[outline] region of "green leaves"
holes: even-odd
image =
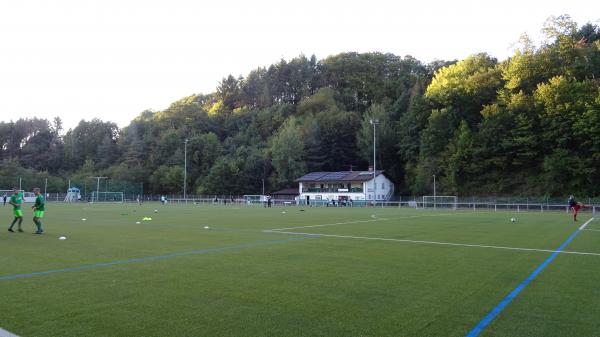
[[[400,57],[392,54],[346,52],[320,59],[303,55],[252,70],[247,76],[225,76],[214,93],[191,95],[178,100],[162,111],[144,111],[121,131],[115,124],[97,119],[82,122],[61,136],[61,120],[22,119],[0,125],[0,161],[24,174],[46,170],[51,174],[83,180],[92,175],[103,175],[129,181],[133,187],[146,183],[146,192],[181,193],[184,155],[184,140],[188,140],[188,190],[200,193],[241,194],[261,192],[264,178],[267,190],[296,185],[294,180],[307,171],[364,169],[372,162],[373,128],[369,120],[377,117],[377,167],[386,170],[404,194],[431,193],[431,180],[434,173],[440,182],[440,193],[477,194],[557,194],[566,192],[596,194],[600,192],[600,94],[600,31],[594,23],[579,27],[569,16],[550,17],[543,28],[546,38],[543,45],[535,46],[527,36],[522,36],[513,57],[500,62],[484,52],[459,61],[435,61],[426,65],[410,56]]]
[[[276,135],[271,140],[270,152],[272,160],[272,164],[276,174],[274,179],[279,186],[284,186],[292,183],[299,177],[306,173],[306,166],[304,161],[305,152],[302,131],[299,124],[295,118],[291,116],[278,131]]]

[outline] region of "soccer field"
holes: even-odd
[[[47,204],[44,235],[32,235],[31,211],[25,211],[24,234],[5,231],[12,218],[10,206],[0,208],[0,216],[5,224],[0,233],[0,327],[20,336],[346,336],[537,336],[600,336],[600,220],[590,221],[591,213],[582,213],[577,224],[564,212],[486,212],[412,209],[257,207],[136,204]],[[152,217],[152,221],[140,221],[144,217]]]

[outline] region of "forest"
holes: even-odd
[[[65,192],[69,183],[93,185],[92,175],[110,177],[110,185],[105,188],[133,193],[183,193],[184,146],[187,151],[187,194],[260,194],[263,180],[268,191],[297,186],[295,179],[310,171],[366,170],[373,160],[373,127],[368,120],[377,117],[377,166],[389,175],[401,195],[431,194],[433,174],[437,179],[439,193],[458,195],[493,195],[562,196],[573,193],[585,196],[599,196],[600,187],[600,28],[589,22],[580,26],[567,15],[549,17],[542,29],[544,39],[538,46],[526,35],[517,38],[511,57],[500,61],[484,52],[474,54],[462,60],[435,61],[426,64],[412,57],[375,52],[367,53],[346,52],[319,59],[303,55],[252,70],[245,76],[225,76],[213,93],[191,95],[178,100],[162,111],[143,111],[124,128],[103,119],[82,120],[72,129],[64,130],[60,117],[50,120],[29,117],[0,123],[0,189],[9,189],[22,177],[27,184],[41,184],[48,178],[48,191]]]

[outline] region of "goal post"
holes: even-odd
[[[244,202],[248,205],[257,204],[262,204],[266,202],[267,201],[267,197],[264,195],[244,195],[243,198],[244,198]]]
[[[457,196],[423,196],[423,200],[422,207],[425,208],[439,208],[452,209],[457,210]]]
[[[92,203],[97,202],[112,202],[123,203],[124,201],[124,192],[101,192],[93,191],[91,195],[91,200],[90,200]]]
[[[26,192],[23,190],[18,190],[18,191],[21,195],[23,199],[23,202],[29,203],[31,202],[35,202],[35,198],[36,198],[35,194],[32,192]],[[5,195],[7,199],[7,204],[14,191],[12,189],[10,190],[0,190],[0,197],[2,197],[2,199]]]

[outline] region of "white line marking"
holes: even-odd
[[[595,231],[600,232],[600,229],[586,229],[588,228],[582,230],[589,231]]]
[[[426,217],[436,217],[441,216],[456,215],[461,213],[441,213],[443,214],[423,215],[416,215],[403,217],[387,218],[379,218],[368,220],[362,220],[343,222],[323,224],[312,225],[304,226],[300,226],[284,228],[271,229],[271,231],[281,231],[293,229],[308,228],[331,226],[350,224],[361,223],[392,220],[399,219],[408,219]]]
[[[319,227],[328,226],[342,225],[347,224],[361,223],[372,222],[381,221],[384,219],[374,219],[370,220],[364,220],[354,221],[342,222],[325,224],[311,225],[305,226],[301,226],[284,228],[272,229],[272,231],[278,231],[294,229],[307,228]]]
[[[580,230],[584,230],[587,225],[592,221],[595,219],[593,217],[591,218],[582,225],[579,229]]]
[[[0,329],[0,337],[18,337],[18,336],[7,331],[1,328]]]
[[[414,240],[402,239],[384,238],[372,237],[352,236],[342,235],[326,234],[310,233],[294,232],[284,231],[268,230],[264,232],[278,233],[294,235],[300,235],[315,236],[364,240],[386,241],[397,242],[410,243],[434,245],[439,245],[460,247],[483,248],[498,249],[518,251],[544,252],[551,253],[557,252],[556,250],[531,248],[511,247],[501,246],[485,245],[461,243],[441,242],[434,241]],[[600,253],[581,252],[573,251],[559,251],[559,253],[570,254],[583,255],[600,256]]]

